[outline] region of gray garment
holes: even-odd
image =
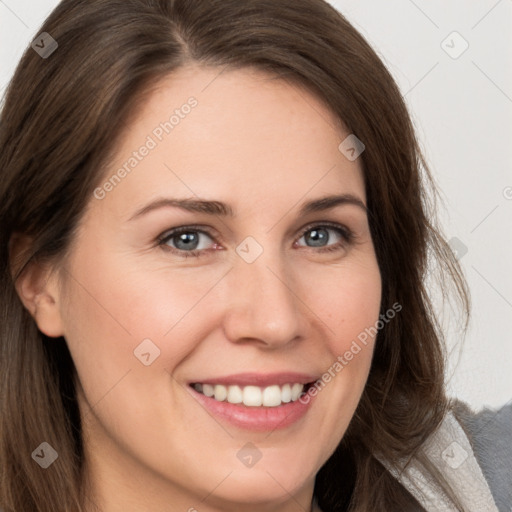
[[[464,430],[473,448],[475,456],[487,481],[495,502],[500,512],[512,512],[512,400],[497,410],[485,408],[475,413],[465,402],[457,400],[454,405],[454,414]]]
[[[466,403],[456,399],[451,399],[452,407],[447,413],[438,429],[425,442],[422,451],[451,488],[462,508],[462,512],[512,512],[512,401],[494,411],[488,408],[475,412]],[[416,512],[455,512],[460,511],[444,491],[437,480],[416,457],[407,462],[407,457],[402,462],[406,467],[400,470],[392,466],[385,460],[376,456],[381,462],[419,502],[420,506]]]

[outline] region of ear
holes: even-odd
[[[15,283],[16,290],[23,304],[35,320],[39,330],[49,337],[58,337],[63,336],[63,324],[60,309],[60,289],[58,285],[58,275],[50,265],[45,265],[32,261],[25,268]],[[11,237],[9,245],[10,254],[12,262],[20,261],[20,256],[26,253],[31,244],[31,239],[23,235],[16,234]],[[11,270],[14,275],[15,265]]]

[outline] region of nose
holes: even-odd
[[[307,317],[304,312],[304,298],[300,297],[300,285],[292,276],[292,270],[279,255],[271,256],[266,252],[255,261],[250,264],[238,257],[230,274],[226,290],[227,297],[224,318],[224,333],[230,341],[238,343],[255,343],[266,348],[276,348],[292,343],[305,336]]]

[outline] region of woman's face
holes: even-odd
[[[225,71],[188,66],[163,81],[124,136],[118,154],[90,201],[62,275],[62,287],[56,301],[60,325],[77,368],[88,472],[95,499],[106,510],[232,510],[273,510],[307,510],[316,474],[344,435],[365,386],[372,356],[374,338],[354,346],[358,336],[378,320],[381,291],[381,281],[364,205],[366,201],[361,161],[348,159],[337,147],[349,135],[320,101],[306,91],[252,70]],[[303,385],[318,380],[317,391],[292,402]],[[356,200],[326,200],[322,198],[344,195]],[[170,201],[189,201],[181,206]]]

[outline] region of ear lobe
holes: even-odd
[[[25,307],[34,319],[40,331],[50,337],[58,337],[63,336],[63,326],[59,306],[60,302],[58,282],[57,276],[51,267],[32,261],[25,268],[15,283],[15,287],[19,297]],[[30,241],[25,237],[16,237],[16,239],[11,239],[10,246],[12,261],[16,261],[20,253],[24,253],[27,249],[27,245]]]

